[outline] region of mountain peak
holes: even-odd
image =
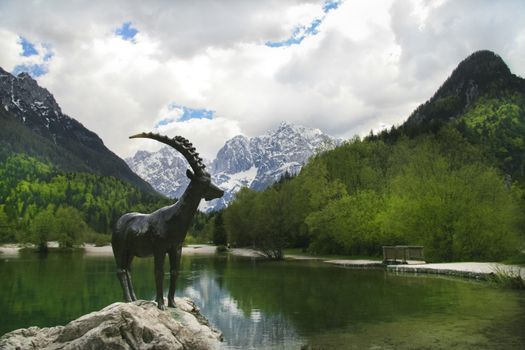
[[[257,190],[262,190],[280,179],[285,173],[296,174],[310,157],[318,151],[333,148],[341,142],[324,134],[318,129],[308,128],[286,122],[282,122],[274,129],[261,136],[247,137],[242,135],[238,135],[228,140],[218,152],[210,167],[213,183],[225,190],[225,195],[220,199],[208,202],[200,210],[216,210],[224,207],[234,198],[236,193],[242,187],[247,187]],[[148,181],[160,192],[171,197],[180,197],[189,181],[184,174],[186,168],[186,164],[171,164],[173,156],[167,156],[158,151],[150,154],[140,153],[147,157],[139,157],[139,152],[135,157],[126,159],[131,168]]]
[[[473,53],[462,61],[457,68],[459,70],[470,70],[472,74],[482,72],[486,74],[494,73],[499,74],[511,74],[510,70],[501,57],[495,53],[489,50],[481,50]]]
[[[489,50],[481,50],[473,53],[461,62],[429,101],[421,105],[412,113],[402,127],[410,129],[415,126],[419,129],[424,130],[436,122],[446,122],[456,117],[475,104],[480,96],[496,97],[510,90],[525,89],[525,80],[513,75],[508,67],[500,56]]]
[[[309,138],[315,138],[323,134],[321,130],[317,128],[310,128],[300,125],[294,124],[284,121],[282,121],[276,129],[269,131],[267,135],[271,137],[275,137],[281,135],[287,137],[291,134],[298,134],[302,137]]]
[[[500,56],[489,50],[484,50],[475,52],[463,60],[456,68],[435,95],[449,94],[463,89],[466,84],[475,84],[484,90],[488,89],[487,85],[500,82],[509,79],[512,75],[508,67]]]
[[[62,114],[60,107],[51,93],[46,89],[42,87],[26,72],[21,72],[16,76],[0,68],[0,101],[6,110],[17,116],[25,124],[29,123],[35,125],[39,128],[43,126],[48,130],[50,123],[66,116]]]
[[[245,136],[240,134],[235,136],[234,137],[227,141],[227,143],[238,142],[247,142],[249,139]]]
[[[293,131],[293,129],[294,125],[290,123],[285,121],[281,121],[278,126],[274,129],[273,128],[267,131],[267,135],[270,136],[278,134],[284,132],[289,131]]]
[[[0,146],[14,152],[26,153],[50,161],[55,165],[65,171],[84,171],[106,176],[115,176],[127,181],[150,193],[154,192],[152,188],[129,169],[125,162],[104,146],[98,135],[84,127],[80,122],[64,114],[53,95],[28,74],[23,72],[16,76],[0,68],[0,119],[2,123],[0,130]]]
[[[277,129],[282,129],[291,128],[295,125],[293,124],[292,124],[286,121],[281,121]]]
[[[17,75],[17,78],[22,79],[28,78],[34,81],[34,80],[29,73],[25,72],[22,72]]]

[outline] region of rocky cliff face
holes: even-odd
[[[251,138],[239,135],[227,141],[223,147],[218,151],[217,156],[208,166],[214,183],[226,191],[222,198],[203,203],[201,209],[205,211],[217,210],[226,206],[234,197],[241,187],[248,187],[259,191],[264,189],[280,179],[285,173],[296,174],[311,156],[317,152],[334,148],[340,141],[324,134],[319,130],[286,123],[282,123],[276,130],[271,131],[265,135]],[[138,151],[134,157],[126,159],[130,168],[151,184],[158,191],[171,197],[180,197],[189,181],[186,177],[185,172],[188,166],[183,158],[176,152],[166,147],[156,152]]]
[[[56,101],[47,89],[40,87],[34,79],[27,73],[21,73],[17,76],[14,76],[0,68],[0,100],[4,109],[18,117],[20,121],[41,134],[63,131],[69,127],[71,127],[72,119],[63,114],[59,106]],[[91,136],[96,137],[93,133]]]
[[[191,300],[187,299],[176,298],[177,308],[166,311],[159,310],[154,302],[141,300],[131,303],[114,303],[99,311],[85,315],[64,326],[45,328],[32,327],[13,331],[4,335],[0,339],[0,349],[40,349],[44,350],[67,349],[183,349],[194,349],[198,350],[219,349],[222,338],[222,334],[209,326],[208,322],[200,313]]]
[[[159,192],[171,198],[180,198],[184,190],[189,183],[189,179],[186,176],[186,171],[189,167],[189,165],[182,155],[170,147],[162,147],[158,152],[139,151],[131,158],[127,158],[126,161],[131,169],[149,183]]]
[[[40,87],[34,79],[25,72],[15,76],[0,68],[0,118],[2,125],[0,132],[0,145],[11,152],[25,153],[49,161],[58,167],[66,171],[81,171],[94,173],[98,175],[113,176],[123,179],[149,192],[153,192],[152,187],[131,171],[125,162],[107,148],[97,134],[89,130],[76,120],[64,114],[54,97],[47,89]]]

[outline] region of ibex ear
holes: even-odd
[[[194,177],[194,173],[189,169],[187,169],[186,174],[186,175],[191,181]]]

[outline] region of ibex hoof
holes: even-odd
[[[165,306],[163,299],[162,301],[157,301],[157,305],[158,309],[163,310],[167,310],[166,304]]]

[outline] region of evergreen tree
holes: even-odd
[[[226,232],[223,221],[222,212],[219,212],[215,217],[214,221],[213,230],[213,244],[220,246],[220,245],[225,246],[227,243],[227,237]]]

